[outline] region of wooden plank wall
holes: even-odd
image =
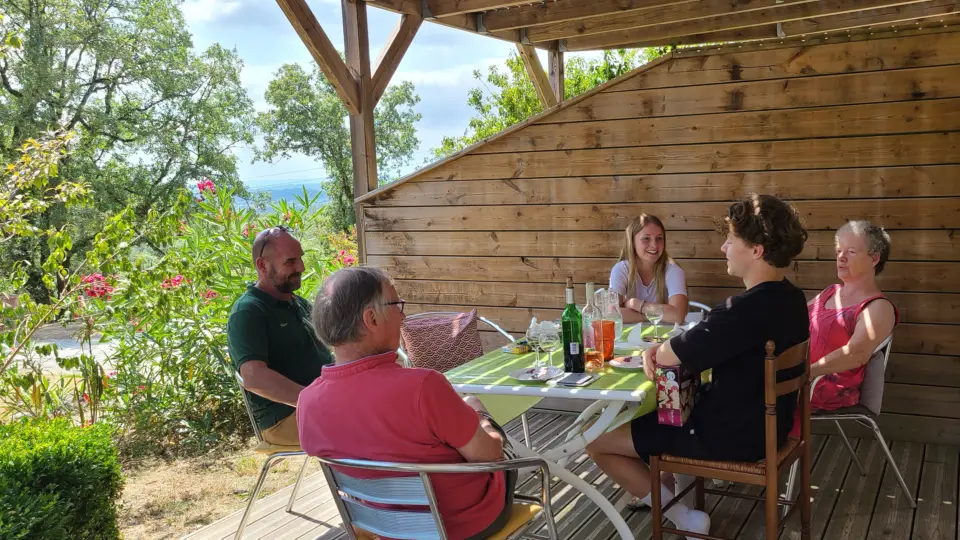
[[[792,280],[812,295],[836,281],[832,232],[849,218],[868,218],[888,228],[893,240],[892,260],[879,280],[902,311],[887,378],[883,428],[891,438],[960,445],[960,191],[960,32],[940,33],[849,42],[703,54],[682,53],[651,68],[639,70],[593,96],[567,104],[530,125],[490,141],[371,200],[365,209],[367,263],[383,267],[399,280],[398,288],[410,311],[465,310],[473,306],[514,333],[522,333],[532,316],[557,317],[562,306],[564,276],[574,275],[581,303],[586,280],[606,284],[627,221],[642,212],[660,215],[668,229],[668,251],[686,271],[691,299],[716,304],[743,284],[726,275],[714,222],[731,200],[751,191],[775,194],[795,202],[811,233]]]

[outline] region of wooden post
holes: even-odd
[[[375,104],[369,50],[366,4],[365,0],[342,0],[346,64],[358,82],[359,106],[359,113],[350,115],[351,144],[354,179],[354,198],[376,189],[378,185],[376,147],[374,128],[374,110]],[[366,256],[363,238],[363,204],[355,204],[356,225],[358,246],[358,256],[361,263],[365,262]]]
[[[548,76],[551,87],[558,103],[563,102],[565,98],[564,77],[564,54],[559,48],[559,43],[548,51],[548,68],[549,72]]]

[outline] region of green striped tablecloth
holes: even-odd
[[[648,380],[643,371],[615,368],[607,364],[600,370],[594,372],[602,375],[588,386],[577,388],[554,387],[540,381],[523,382],[510,377],[511,372],[535,365],[536,354],[532,352],[517,355],[495,350],[445,373],[446,377],[459,391],[478,395],[497,420],[514,418],[533,405],[542,397],[550,397],[574,399],[615,400],[642,402],[641,415],[654,410],[656,406],[654,383]],[[640,356],[642,349],[616,349],[615,356]],[[556,350],[550,356],[554,366],[563,367],[562,351]],[[660,331],[668,331],[672,326],[663,324]],[[546,353],[541,353],[541,357],[545,362],[548,358]],[[500,397],[513,396],[509,401]],[[624,338],[628,334],[629,328],[624,331]],[[644,335],[649,332],[644,328]]]

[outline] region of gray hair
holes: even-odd
[[[377,314],[382,316],[385,312],[384,285],[393,283],[392,278],[381,269],[370,267],[352,267],[339,270],[325,279],[315,299],[311,315],[314,328],[319,338],[330,347],[358,341],[364,336],[363,323],[363,314],[368,308],[373,308]]]
[[[883,270],[886,263],[889,258],[891,247],[891,240],[889,234],[881,227],[877,226],[866,220],[853,220],[848,222],[839,229],[836,234],[838,237],[841,232],[850,232],[856,236],[864,239],[867,246],[868,255],[879,255],[879,262],[874,266],[875,275],[879,275]]]

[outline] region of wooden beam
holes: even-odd
[[[809,3],[813,0],[758,0],[742,4],[725,0],[704,0],[702,1],[635,11],[622,14],[606,14],[585,19],[545,25],[529,28],[527,34],[530,41],[538,42],[634,29],[657,27],[718,17],[727,17],[750,14],[765,10],[773,13],[788,7]]]
[[[359,113],[360,107],[360,100],[357,80],[346,67],[338,52],[328,38],[307,4],[305,0],[277,0],[279,5],[321,69],[351,114]]]
[[[478,30],[476,14],[460,13],[458,14],[445,14],[442,18],[438,18],[434,15],[426,16],[434,23],[456,29],[478,34],[487,35],[494,38],[513,43],[521,42],[519,31],[515,30],[480,32]],[[398,13],[423,17],[421,0],[367,0],[368,5]],[[430,4],[426,13],[430,13]],[[441,5],[441,12],[445,13]]]
[[[517,48],[526,68],[528,74],[539,98],[545,109],[555,106],[557,103],[557,99],[556,95],[551,88],[551,82],[547,75],[544,71],[537,55],[536,49],[529,45],[517,44]]]
[[[556,47],[548,50],[548,74],[550,85],[558,103],[565,101],[564,58],[564,54],[559,48],[559,43]]]
[[[757,10],[739,14],[718,16],[702,19],[689,20],[683,22],[608,32],[567,39],[568,50],[582,50],[621,47],[626,43],[668,41],[696,34],[727,31],[823,16],[836,15],[869,9],[914,3],[920,3],[916,0],[823,0],[821,1],[787,4],[783,7]]]
[[[545,2],[535,3],[509,9],[493,11],[484,14],[484,26],[490,31],[504,30],[577,20],[600,15],[623,15],[634,11],[690,2],[695,0],[565,0],[560,2]]]
[[[387,41],[388,45],[381,52],[374,69],[373,82],[373,102],[378,103],[404,55],[410,45],[422,23],[422,18],[416,15],[402,15],[391,36]]]
[[[528,4],[531,0],[426,0],[426,4],[431,16],[438,18],[469,13],[486,11]]]
[[[646,41],[641,41],[615,45],[618,48],[640,48],[673,45],[694,45],[708,43],[728,43],[778,38],[777,28],[775,24],[764,25],[734,30],[696,34],[680,37],[663,38]],[[597,48],[593,44],[574,42],[572,46],[568,40],[568,51],[593,50]]]
[[[960,13],[960,3],[955,0],[937,0],[937,1],[867,10],[828,17],[824,17],[787,22],[782,24],[782,30],[788,36],[827,31],[842,30],[868,26],[892,24],[905,21],[916,20],[923,23],[925,19],[932,19],[936,21],[938,17],[953,15]]]
[[[373,89],[370,63],[366,3],[361,0],[342,0],[345,45],[347,65],[357,79],[360,98],[359,113],[350,115],[351,148],[354,179],[354,197],[360,196],[378,188],[376,148],[374,126],[374,110]],[[366,258],[364,243],[364,213],[362,204],[355,204],[358,253],[361,262],[365,262]]]

